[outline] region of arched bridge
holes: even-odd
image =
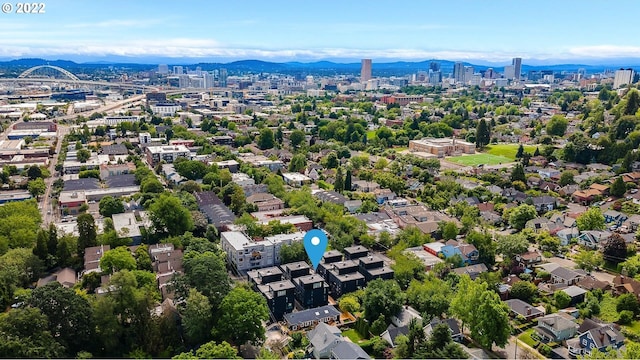
[[[61,73],[67,77],[68,78],[74,81],[79,81],[80,79],[70,72],[60,67],[51,65],[39,65],[41,66],[36,66],[28,69],[20,74],[17,78],[25,78],[32,73],[40,69],[46,68],[53,69]]]

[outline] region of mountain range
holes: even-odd
[[[193,70],[198,67],[205,71],[209,71],[224,68],[231,74],[254,73],[266,72],[271,73],[282,73],[296,75],[321,75],[360,74],[360,62],[351,62],[345,63],[329,61],[303,62],[271,62],[259,60],[242,60],[225,63],[217,62],[195,62],[189,63],[174,58],[174,63],[167,62],[170,68],[174,65],[179,65]],[[101,61],[85,62],[80,63],[68,60],[48,60],[37,58],[29,58],[4,61],[0,61],[0,69],[19,69],[48,64],[61,67],[73,72],[79,72],[110,67],[143,71],[157,69],[157,64],[143,63]],[[374,62],[372,67],[373,76],[400,76],[428,70],[431,62],[439,63],[443,74],[452,73],[455,61],[433,59],[417,62],[400,61],[381,63]],[[522,64],[523,72],[539,70],[551,70],[555,72],[584,70],[588,73],[596,73],[620,68],[620,64],[600,65],[571,64],[536,65]],[[503,72],[504,64],[497,64],[493,66],[486,64],[474,64],[463,61],[464,66],[473,66],[475,71],[484,71],[490,67],[499,72]],[[636,61],[635,65],[625,66],[640,69],[640,65]]]

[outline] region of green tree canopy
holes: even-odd
[[[578,216],[576,220],[577,226],[580,231],[595,230],[605,230],[605,219],[600,208],[596,207],[591,207],[586,211],[579,216]]]
[[[169,234],[171,236],[176,236],[181,235],[188,231],[192,230],[194,225],[191,213],[184,207],[179,199],[171,194],[163,193],[153,202],[149,208],[150,218],[155,228],[156,232],[165,233]]]
[[[405,299],[405,295],[396,281],[392,280],[387,280],[377,279],[370,282],[366,287],[362,305],[364,309],[366,319],[371,322],[375,321],[382,313],[389,322],[390,317],[395,315],[401,310]]]
[[[137,267],[136,261],[129,249],[125,246],[122,246],[105,252],[100,261],[100,267],[102,271],[108,274],[123,270],[135,270]]]
[[[65,353],[64,347],[57,342],[48,330],[49,326],[47,316],[42,313],[39,309],[27,307],[22,309],[13,309],[6,313],[0,314],[0,357],[7,358],[54,358],[63,357]]]
[[[531,205],[526,204],[522,204],[510,210],[508,220],[510,225],[519,230],[523,229],[528,221],[533,219],[537,217],[537,212],[535,207]]]
[[[102,216],[107,217],[111,217],[113,214],[124,213],[125,209],[124,210],[124,205],[120,199],[115,198],[111,196],[105,196],[100,200],[99,205],[99,212]]]
[[[560,137],[564,135],[568,126],[568,120],[564,116],[560,115],[553,115],[547,124],[546,128],[547,134],[554,136],[558,136]]]
[[[264,297],[253,290],[238,286],[232,290],[225,296],[220,305],[220,315],[215,331],[216,335],[224,338],[235,344],[241,345],[249,342],[253,344],[261,344],[265,337],[265,329],[261,322],[269,320],[269,311]]]

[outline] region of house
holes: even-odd
[[[528,251],[524,253],[516,255],[515,259],[518,263],[519,266],[525,268],[530,268],[539,263],[542,261],[542,256],[539,252],[535,251]]]
[[[539,168],[538,173],[543,179],[547,179],[556,177],[560,176],[561,172],[559,170],[551,168],[543,168],[545,169],[540,169]]]
[[[362,200],[349,200],[344,203],[344,206],[347,211],[352,214],[356,212],[357,210],[361,208],[362,204]]]
[[[612,285],[607,282],[598,280],[591,276],[587,276],[581,279],[580,279],[576,285],[588,291],[599,289],[605,291],[610,290]]]
[[[560,196],[567,197],[565,196],[571,197],[576,191],[580,190],[580,186],[576,184],[570,184],[572,185],[567,185],[563,187],[562,187],[557,191]]]
[[[458,243],[458,242],[454,240],[450,240],[442,247],[441,251],[444,255],[446,259],[456,255],[460,255],[464,264],[474,264],[478,261],[479,253],[475,246],[471,244]]]
[[[423,319],[419,312],[415,309],[410,306],[405,305],[400,312],[395,315],[391,316],[391,322],[394,326],[399,327],[408,326],[414,318],[418,321],[422,321]]]
[[[77,276],[75,270],[71,268],[67,267],[60,270],[46,277],[39,279],[36,286],[41,287],[47,284],[52,282],[56,282],[60,283],[63,287],[68,288],[72,288],[76,284],[77,280]]]
[[[312,179],[302,174],[298,173],[283,173],[282,176],[286,184],[287,184],[294,187],[300,187],[303,185],[311,183]]]
[[[576,306],[576,305],[585,301],[585,295],[587,291],[580,287],[573,285],[561,290],[559,290],[564,292],[568,295],[569,295],[571,299],[570,306]]]
[[[580,235],[580,231],[575,227],[573,227],[569,228],[563,229],[557,232],[556,235],[560,240],[561,246],[565,246],[569,244],[572,239],[577,237]]]
[[[589,248],[593,249],[597,248],[599,243],[607,239],[611,236],[611,232],[603,231],[591,230],[593,231],[583,231],[578,237],[578,244],[582,245]]]
[[[481,263],[473,265],[465,266],[453,269],[453,271],[459,275],[467,274],[472,280],[475,280],[479,275],[488,271],[488,269],[484,263]]]
[[[602,196],[601,192],[597,190],[593,189],[587,189],[583,190],[579,190],[575,191],[572,195],[572,199],[577,203],[584,205],[587,205],[591,203],[598,196]]]
[[[328,305],[324,306],[285,314],[284,319],[288,329],[291,331],[295,331],[306,328],[321,323],[327,323],[331,324],[337,322],[341,313],[332,305]]]
[[[545,212],[553,210],[557,205],[557,200],[555,197],[547,195],[542,195],[544,196],[533,197],[532,200],[533,204],[538,212]]]
[[[635,296],[640,296],[640,282],[630,277],[622,275],[617,275],[613,280],[613,288],[615,293],[618,294],[631,293],[637,295]]]
[[[609,347],[615,350],[619,349],[624,343],[625,338],[617,327],[613,324],[607,324],[599,323],[590,319],[586,319],[581,325],[578,330],[579,336],[575,338],[567,340],[567,347],[570,355],[576,356],[590,354],[593,349],[604,351]]]
[[[282,320],[285,313],[289,313],[294,309],[295,293],[295,285],[289,280],[284,280],[280,281],[272,282],[264,285],[257,285],[258,289],[267,300],[267,305],[273,318],[278,321]]]
[[[267,193],[256,193],[245,198],[247,203],[255,205],[259,212],[283,209],[285,205],[283,201],[271,194]]]
[[[315,328],[307,333],[307,337],[308,337],[313,356],[317,359],[326,359],[330,357],[333,349],[340,343],[344,341],[341,331],[337,327],[323,323],[319,323]]]
[[[589,188],[598,192],[600,196],[607,196],[609,193],[609,186],[607,185],[594,183],[592,184],[591,184]]]
[[[460,328],[458,321],[452,318],[442,319],[436,317],[430,321],[430,323],[423,327],[427,339],[429,338],[433,330],[437,325],[442,324],[446,324],[449,328],[451,335],[452,340],[458,342],[462,342],[463,338],[463,334]]]
[[[352,342],[344,341],[337,344],[332,350],[330,359],[346,360],[349,359],[371,359],[371,357],[358,345]]]
[[[609,209],[603,213],[604,217],[605,217],[605,221],[607,224],[612,223],[616,224],[617,226],[621,226],[623,222],[627,220],[629,218],[624,214],[619,212],[611,209]]]
[[[376,202],[379,204],[383,204],[387,201],[392,200],[396,198],[396,194],[392,191],[388,189],[378,189],[373,191],[374,194],[376,198]]]
[[[79,213],[80,208],[86,203],[87,199],[84,191],[62,191],[59,196],[58,204],[63,214],[70,214],[74,215]]]
[[[551,282],[555,284],[563,284],[569,286],[576,284],[577,282],[585,276],[584,272],[580,270],[576,271],[560,266],[549,272],[551,275]]]
[[[541,316],[545,314],[542,311],[523,301],[519,299],[510,299],[505,302],[509,307],[511,311],[514,316],[521,316],[528,321]]]
[[[563,316],[559,314],[551,314],[538,318],[538,325],[534,329],[544,341],[559,342],[570,339],[575,336],[578,326],[570,316]]]
[[[364,192],[372,192],[376,190],[380,189],[380,185],[375,182],[373,182],[362,180],[357,180],[352,182],[352,189],[349,190]]]
[[[390,344],[392,348],[396,347],[395,339],[400,335],[408,336],[409,332],[409,326],[397,327],[391,323],[384,332],[379,336]]]
[[[316,308],[317,307],[327,305],[328,299],[329,286],[321,276],[317,274],[313,274],[296,278],[292,280],[295,285],[295,296],[297,301],[304,307]]]

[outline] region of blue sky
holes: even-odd
[[[439,59],[505,63],[516,55],[532,62],[577,62],[594,63],[616,59],[640,59],[640,39],[636,26],[640,1],[623,0],[610,3],[603,1],[498,1],[353,0],[329,1],[231,0],[224,1],[98,0],[87,1],[45,0],[45,14],[0,14],[0,58],[38,57],[83,60],[118,58],[157,59],[175,58],[200,59],[204,61],[227,61],[241,59],[257,59],[275,61],[304,61],[327,60],[348,61],[369,57],[379,62],[400,60],[417,61],[435,58]]]

